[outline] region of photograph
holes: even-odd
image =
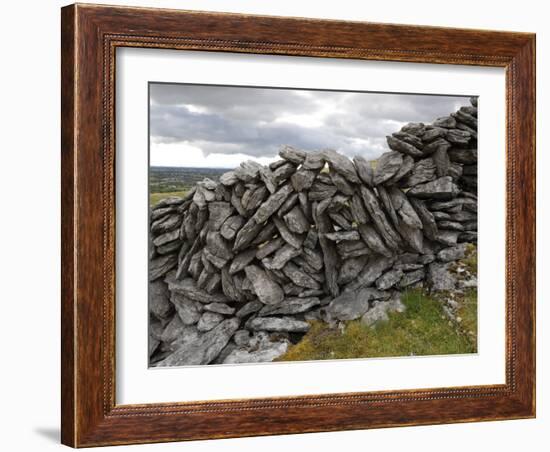
[[[150,368],[207,365],[428,356],[477,353],[477,240],[477,163],[478,97],[467,95],[365,92],[247,86],[230,86],[149,82],[149,308],[148,355]]]

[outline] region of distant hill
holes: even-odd
[[[206,178],[217,181],[222,174],[231,170],[228,168],[201,168],[179,167],[150,167],[149,172],[149,189],[150,193],[164,193],[188,190],[198,182]]]

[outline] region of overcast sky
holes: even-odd
[[[252,159],[264,164],[274,161],[282,144],[306,150],[331,148],[350,156],[361,155],[370,160],[387,151],[385,136],[400,129],[407,122],[430,122],[457,110],[460,106],[469,104],[468,97],[439,96],[280,89],[154,83],[150,85],[150,162],[152,166],[172,166],[233,168],[245,159]]]

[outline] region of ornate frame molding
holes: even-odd
[[[84,5],[77,4],[62,8],[62,432],[62,442],[73,447],[291,433],[534,417],[535,409],[535,36],[531,34],[287,18]],[[115,128],[114,101],[116,53],[117,47],[140,47],[227,52],[256,53],[505,67],[506,73],[507,134],[506,293],[506,383],[502,385],[235,400],[138,405],[116,405],[115,400]]]

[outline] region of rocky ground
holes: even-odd
[[[309,331],[314,321],[345,329],[347,322],[359,320],[365,325],[374,325],[387,319],[390,312],[403,310],[402,292],[419,285],[434,293],[445,294],[445,308],[450,320],[457,322],[457,297],[474,284],[470,267],[462,263],[477,238],[477,102],[474,98],[471,105],[428,125],[413,122],[387,138],[390,151],[382,155],[375,165],[357,156],[352,160],[332,150],[306,152],[286,146],[280,152],[281,159],[266,167],[246,161],[240,167],[221,176],[219,182],[205,179],[183,197],[164,198],[152,208],[150,218],[150,365],[170,366],[271,361],[281,357]]]

